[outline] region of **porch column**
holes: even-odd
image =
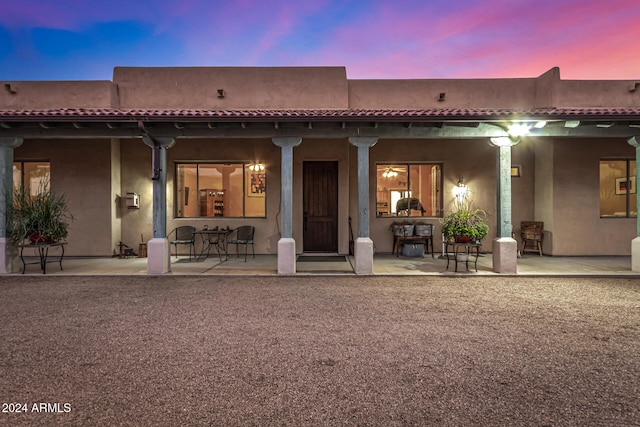
[[[14,149],[18,147],[23,143],[23,139],[19,137],[0,137],[0,180],[1,184],[0,205],[0,274],[4,274],[11,273],[17,270],[17,250],[15,246],[11,244],[6,225],[8,211],[11,207],[13,202],[13,175]]]
[[[631,243],[631,269],[636,272],[640,272],[640,214],[636,219],[636,236]],[[635,173],[636,179],[636,188],[638,188],[638,173],[640,173],[640,136],[632,136],[627,141],[631,146],[635,147],[636,153],[636,169]],[[636,212],[640,212],[640,198],[637,198],[636,203]]]
[[[498,230],[497,237],[493,242],[493,271],[499,273],[508,273],[513,274],[517,273],[517,243],[512,235],[511,204],[511,147],[520,141],[515,141],[508,137],[496,137],[491,139],[491,143],[499,148],[497,155],[497,192],[498,198],[497,215],[498,213],[497,224]]]
[[[167,168],[166,151],[175,144],[175,139],[166,137],[157,137],[143,136],[144,143],[152,148],[152,162],[153,200],[152,215],[153,237],[148,243],[147,248],[147,268],[148,274],[163,274],[171,271],[170,256],[170,246],[167,238],[166,221],[167,216],[166,189],[166,172]]]
[[[293,197],[293,148],[299,145],[302,141],[302,137],[275,137],[271,139],[275,145],[281,147],[281,234],[278,244],[277,254],[278,274],[285,275],[292,275],[296,273],[296,245],[292,233],[293,228],[292,221]]]
[[[355,274],[373,274],[373,244],[369,234],[370,213],[369,212],[370,201],[369,192],[369,148],[375,145],[378,141],[378,137],[349,137],[349,141],[353,146],[357,147],[358,153],[358,235],[354,245],[355,261]]]

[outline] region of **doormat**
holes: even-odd
[[[299,256],[297,259],[298,262],[345,262],[346,260],[345,256]]]

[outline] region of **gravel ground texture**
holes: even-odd
[[[640,283],[639,279],[476,277],[452,278],[417,277],[308,277],[8,277],[0,277],[0,425],[13,426],[401,426],[640,426]]]

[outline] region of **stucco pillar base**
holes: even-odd
[[[7,274],[15,272],[21,271],[21,265],[19,260],[17,247],[11,243],[10,239],[4,238],[0,238],[0,274]]]
[[[278,242],[278,252],[277,256],[278,270],[278,275],[294,275],[296,272],[296,246],[294,238],[281,238]]]
[[[360,237],[356,239],[354,246],[355,258],[355,273],[359,275],[371,275],[374,273],[373,268],[373,241],[369,238]]]
[[[512,274],[517,274],[517,241],[512,238],[503,237],[501,238],[494,239],[493,244],[493,271],[497,273]]]
[[[632,240],[631,253],[631,270],[635,272],[640,272],[640,237],[637,237]]]
[[[170,255],[170,245],[168,239],[164,238],[153,238],[148,242],[147,251],[148,274],[163,274],[171,272]]]

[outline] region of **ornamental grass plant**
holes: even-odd
[[[20,244],[26,239],[30,239],[30,243],[56,242],[66,238],[68,234],[69,224],[73,219],[73,215],[68,212],[68,201],[64,195],[55,193],[50,189],[48,184],[42,183],[34,194],[22,188],[14,191],[13,198],[13,203],[9,211],[7,227],[8,231],[8,236],[13,243]]]

